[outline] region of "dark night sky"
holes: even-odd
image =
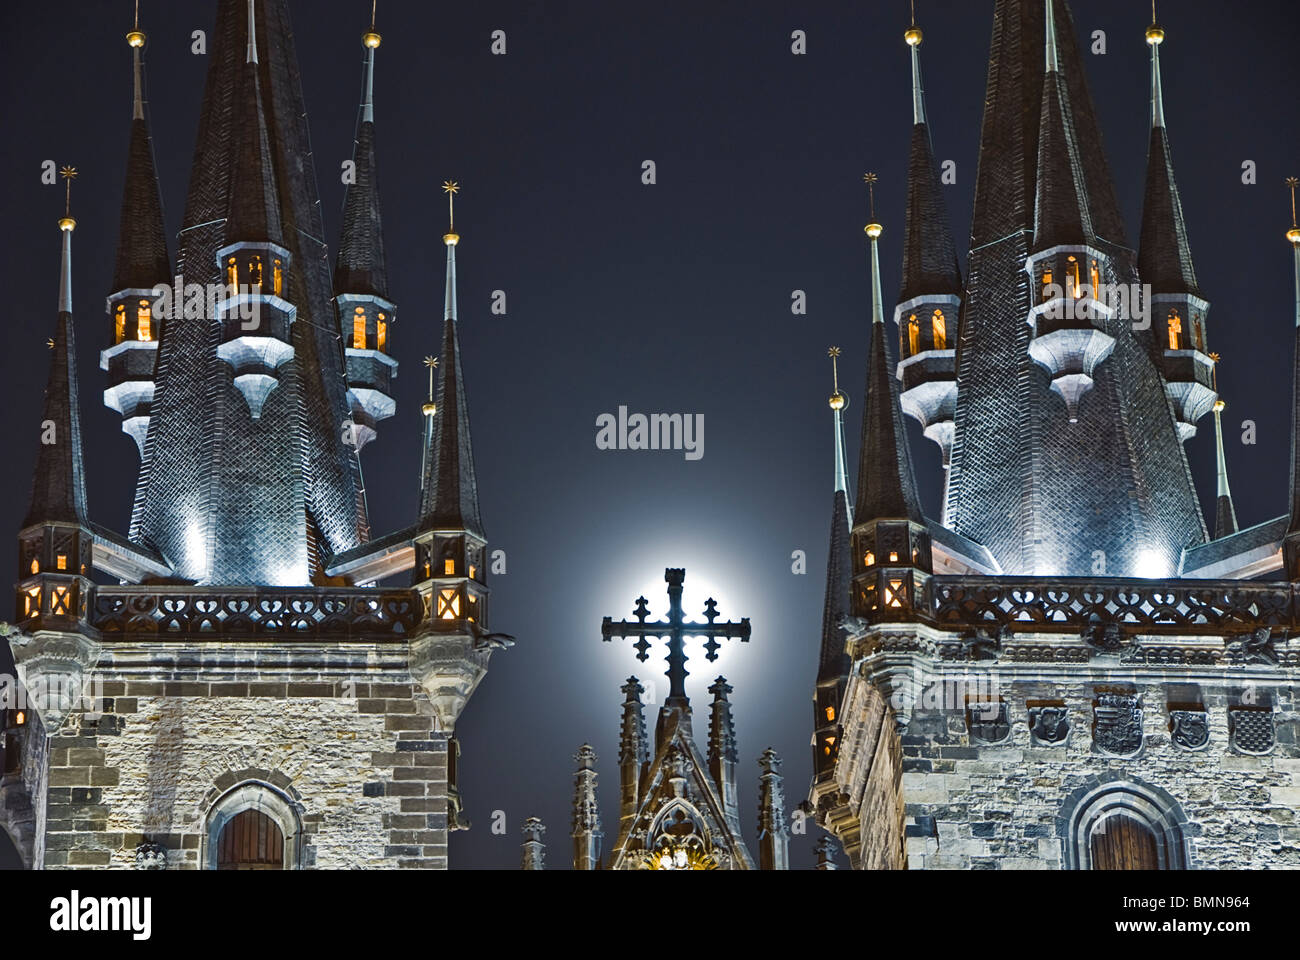
[[[843,347],[850,463],[855,463],[869,309],[863,171],[877,170],[886,313],[897,295],[910,112],[905,0],[855,3],[422,3],[379,3],[378,145],[393,296],[401,308],[392,348],[402,364],[397,415],[362,454],[376,535],[414,519],[424,355],[435,352],[441,313],[445,205],[437,184],[457,178],[461,325],[483,512],[492,546],[508,552],[508,575],[493,578],[493,628],[517,635],[517,647],[499,654],[462,720],[462,786],[474,829],[452,836],[456,867],[515,867],[522,819],[539,814],[549,826],[551,867],[568,866],[572,752],[586,740],[599,752],[606,837],[616,834],[619,682],[633,672],[663,688],[661,648],[642,666],[626,643],[601,645],[600,617],[628,615],[639,592],[662,614],[664,566],[685,566],[692,614],[709,588],[727,617],[751,616],[755,634],[710,666],[697,657],[689,690],[702,713],[709,681],[721,671],[732,681],[742,764],[742,821],[753,844],[758,754],[770,744],[785,757],[787,805],[801,799],[809,778],[809,708],[820,622],[831,481],[828,344]],[[1284,176],[1300,173],[1293,72],[1299,32],[1291,3],[1164,2],[1166,113],[1200,282],[1211,301],[1209,345],[1221,353],[1231,478],[1243,527],[1285,510],[1292,291]],[[129,1],[4,5],[4,216],[8,346],[3,357],[15,460],[3,476],[3,529],[17,531],[27,501],[56,299],[61,188],[40,186],[41,161],[76,164],[74,285],[91,514],[99,522],[125,530],[136,477],[136,449],[103,402],[97,354],[111,334],[103,300],[110,283],[130,114]],[[919,2],[929,116],[938,158],[956,160],[959,180],[946,194],[959,248],[968,234],[993,2]],[[328,238],[335,240],[342,197],[339,164],[351,155],[367,1],[292,0]],[[1149,123],[1145,4],[1131,0],[1074,0],[1080,35],[1106,30],[1109,54],[1085,58],[1131,240],[1136,238]],[[144,1],[151,119],[172,245],[182,215],[207,58],[190,54],[191,31],[212,28],[212,3]],[[705,457],[596,450],[595,418],[623,403],[633,411],[705,414]],[[1188,447],[1204,504],[1213,507],[1213,432],[1211,417]],[[928,511],[938,510],[938,450],[913,428],[913,451]],[[793,837],[791,863],[810,867],[813,836]],[[791,290],[807,290],[808,316],[790,315]],[[488,313],[493,289],[508,292],[508,316]],[[493,29],[508,32],[507,56],[489,54]],[[791,30],[807,31],[808,55],[790,54]],[[808,551],[808,576],[791,574],[793,550]],[[1258,186],[1241,185],[1242,161],[1258,163]],[[1238,443],[1244,419],[1259,427],[1255,446]],[[657,162],[658,184],[641,184],[643,160]],[[491,835],[492,811],[506,811],[508,833]]]

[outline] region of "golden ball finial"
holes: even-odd
[[[1287,231],[1286,236],[1287,240],[1293,244],[1300,246],[1300,228],[1293,227]]]
[[[59,219],[58,223],[60,230],[67,232],[73,231],[76,226],[76,220],[70,216],[66,216]]]
[[[870,239],[877,239],[883,232],[883,227],[879,223],[873,222],[865,226],[864,231]]]
[[[460,238],[458,234],[453,232],[449,232],[443,236],[444,243],[448,246],[454,246],[458,244]]]
[[[841,392],[837,390],[829,397],[829,406],[834,411],[842,411],[847,407],[848,403],[847,397]]]
[[[144,46],[147,38],[145,33],[137,29],[134,29],[126,34],[126,39],[129,45],[133,48],[140,48]]]
[[[1226,403],[1220,399],[1215,401],[1213,408],[1214,412],[1221,413],[1226,407]]]
[[[923,37],[921,29],[913,25],[905,32],[904,37],[907,44],[913,47],[918,46],[922,43]]]
[[[362,40],[364,46],[372,50],[378,48],[381,43],[381,35],[374,31],[370,30],[363,34]]]
[[[436,415],[436,404],[432,402],[426,402],[422,407],[423,416],[431,417]]]
[[[1147,28],[1145,35],[1147,44],[1153,46],[1157,46],[1162,43],[1165,37],[1165,31],[1160,27],[1154,23]]]

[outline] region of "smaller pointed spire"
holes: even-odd
[[[1045,78],[1042,91],[1035,214],[1034,250],[1039,251],[1059,244],[1092,242],[1094,233],[1078,137],[1074,128],[1067,82],[1061,71],[1055,20],[1055,0],[1045,0]]]
[[[833,419],[835,455],[835,476],[820,654],[819,682],[846,674],[848,665],[840,622],[849,614],[851,561],[850,554],[850,538],[853,521],[853,511],[848,495],[847,473],[845,465],[842,418],[849,401],[838,389],[837,362],[840,352],[839,347],[831,347],[828,352],[832,361],[834,388],[829,401]]]
[[[460,237],[454,231],[454,196],[460,189],[455,181],[445,181],[443,187],[449,199],[449,231],[443,237],[447,253],[443,341],[437,415],[433,420],[432,442],[426,451],[421,496],[421,523],[447,529],[465,529],[482,536],[483,532],[479,508],[468,410],[458,337],[455,253]]]
[[[241,101],[252,106],[252,116],[238,125],[233,182],[239,186],[232,194],[225,233],[226,244],[244,241],[266,241],[280,245],[282,236],[279,199],[275,179],[258,68],[253,0],[248,0],[249,48],[244,71]]]
[[[52,352],[41,421],[41,442],[37,453],[29,508],[23,526],[27,527],[44,522],[61,522],[85,525],[87,521],[86,495],[71,290],[71,238],[77,224],[70,213],[70,184],[76,173],[75,167],[66,166],[61,169],[67,185],[64,215],[58,221],[61,234],[61,260],[59,302],[55,334],[47,343]]]
[[[874,193],[872,189],[872,220],[865,228],[871,247],[872,293],[872,318],[858,478],[858,491],[855,503],[856,518],[859,523],[882,518],[905,519],[922,524],[923,519],[915,487],[914,474],[898,396],[898,385],[890,358],[884,330],[878,241],[884,230],[874,216]],[[879,178],[869,172],[864,179],[871,188]]]
[[[545,845],[542,838],[546,829],[542,820],[536,817],[528,817],[522,827],[524,839],[522,844],[521,869],[526,870],[545,870]]]
[[[133,51],[133,72],[134,86],[133,109],[133,119],[140,120],[144,119],[142,67],[142,49],[146,41],[146,35],[139,28],[139,0],[136,0],[133,29],[126,35],[127,42]]]
[[[640,781],[649,759],[649,746],[641,698],[644,688],[636,676],[630,676],[620,689],[625,695],[621,724],[619,761],[620,771],[620,835],[624,834],[626,827],[636,815],[640,799]]]
[[[788,852],[789,832],[786,822],[784,806],[783,779],[780,773],[781,760],[775,751],[769,746],[759,758],[760,769],[758,829],[759,849],[759,868],[763,870],[788,870]]]
[[[597,776],[595,768],[597,757],[590,744],[583,744],[573,759],[579,765],[575,775],[575,791],[573,803],[572,835],[574,843],[574,870],[595,870],[599,864],[601,840],[603,836],[596,792]]]

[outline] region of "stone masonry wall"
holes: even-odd
[[[217,801],[240,783],[266,782],[291,802],[301,824],[301,868],[447,867],[448,739],[438,731],[431,702],[394,659],[378,669],[373,654],[326,647],[290,651],[215,643],[191,657],[181,655],[168,673],[177,679],[138,679],[140,671],[116,650],[100,661],[104,699],[102,717],[75,712],[50,742],[48,808],[44,826],[46,867],[135,867],[137,844],[151,840],[167,847],[168,868],[198,868],[206,845],[207,815]]]
[[[1130,684],[1141,696],[1143,741],[1140,751],[1130,759],[1103,755],[1093,744],[1094,703],[1100,690],[1113,689],[1113,684],[1102,681],[1064,684],[1019,682],[1002,687],[1012,731],[1004,744],[983,745],[971,737],[964,709],[916,709],[901,739],[908,861],[911,869],[987,869],[1058,868],[1068,863],[1062,815],[1070,797],[1110,778],[1141,781],[1166,791],[1186,814],[1185,832],[1188,868],[1300,868],[1300,695],[1293,684],[1253,692],[1272,706],[1277,742],[1267,756],[1245,755],[1230,745],[1227,707],[1243,702],[1243,688],[1196,687],[1209,718],[1209,745],[1194,752],[1172,742],[1168,702],[1179,688],[1165,681]],[[1064,746],[1039,746],[1031,743],[1027,702],[1063,701],[1069,712],[1071,732]]]

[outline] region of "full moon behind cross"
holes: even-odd
[[[666,674],[670,682],[669,697],[665,705],[685,709],[688,705],[684,684],[687,675],[684,642],[685,637],[706,637],[706,656],[709,661],[717,660],[718,639],[737,639],[747,643],[751,630],[749,619],[717,623],[717,604],[711,597],[706,601],[704,615],[706,623],[688,622],[683,619],[682,594],[685,569],[667,568],[664,573],[668,586],[669,612],[666,620],[647,622],[649,611],[645,596],[638,597],[633,614],[638,620],[613,622],[609,616],[602,621],[602,641],[616,637],[637,639],[634,645],[639,661],[646,662],[652,638],[666,639],[668,649]]]

